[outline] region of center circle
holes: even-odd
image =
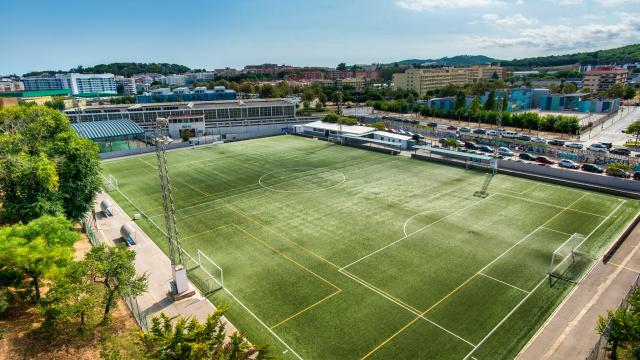
[[[272,191],[285,192],[313,192],[327,190],[342,184],[346,181],[345,175],[340,172],[335,170],[309,167],[300,167],[296,168],[279,169],[262,175],[259,180],[259,184],[263,187]]]

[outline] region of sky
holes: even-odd
[[[505,60],[528,57],[607,49],[640,42],[640,0],[334,0],[303,1],[299,0],[206,0],[167,1],[163,0],[57,1],[3,1],[3,30],[0,34],[0,75],[19,74],[40,70],[66,70],[81,65],[85,67],[114,62],[166,62],[210,70],[227,67],[241,69],[246,65],[273,63],[297,66],[336,66],[340,63],[355,64],[386,63],[409,59],[434,59],[459,55],[482,55]]]

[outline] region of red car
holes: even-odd
[[[553,160],[546,156],[538,156],[535,160],[541,163],[550,164],[554,164],[555,162]]]
[[[457,130],[457,127],[455,126],[451,125],[446,128],[449,130]]]

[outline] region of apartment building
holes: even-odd
[[[415,90],[422,96],[426,95],[426,91],[444,87],[450,83],[460,86],[481,79],[489,80],[493,78],[493,74],[497,73],[500,78],[506,77],[506,68],[486,65],[477,65],[472,67],[458,68],[453,67],[438,69],[409,69],[402,73],[398,73],[393,75],[394,90],[401,88],[408,90]]]
[[[606,90],[614,84],[617,83],[626,84],[627,78],[628,70],[616,67],[602,67],[586,71],[584,79],[584,88],[588,88],[592,90],[596,93]]]
[[[128,95],[135,94],[137,93],[136,84],[135,79],[122,77],[123,76],[116,76],[115,78],[116,86],[121,85],[124,87],[124,93]]]
[[[115,79],[113,74],[85,74],[70,73],[66,74],[44,75],[42,77],[30,78],[21,78],[26,91],[43,91],[71,89],[73,94],[96,93],[117,93]]]

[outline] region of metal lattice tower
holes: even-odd
[[[167,162],[165,146],[171,139],[167,136],[163,135],[163,130],[167,127],[168,123],[167,119],[161,118],[157,118],[154,130],[157,160],[158,164],[158,170],[161,188],[165,221],[166,225],[166,230],[169,245],[170,259],[173,266],[178,266],[183,265],[182,251],[180,242],[175,208],[172,194],[172,190]]]
[[[503,103],[503,98],[507,95],[503,95],[498,102],[498,111],[496,124],[498,128],[500,128],[502,121]]]

